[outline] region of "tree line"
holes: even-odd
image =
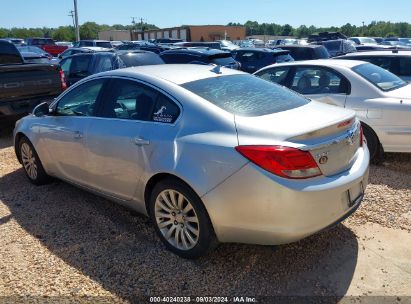
[[[295,28],[288,24],[282,25],[274,23],[259,23],[256,21],[248,21],[243,24],[230,22],[226,25],[246,26],[246,36],[255,35],[295,36],[300,38],[306,37],[310,34],[327,31],[338,31],[350,37],[355,36],[388,37],[392,36],[405,37],[411,37],[411,24],[404,22],[400,22],[396,23],[380,21],[374,21],[367,25],[362,26],[358,26],[348,23],[340,27],[321,27],[301,25]],[[75,34],[73,26],[61,26],[57,28],[50,28],[46,27],[38,28],[0,28],[0,38],[14,37],[18,38],[41,37],[51,38],[62,41],[75,41]],[[118,24],[113,25],[99,24],[92,22],[86,22],[80,26],[80,35],[82,39],[98,39],[98,31],[109,30],[144,30],[159,29],[156,25],[144,23],[142,24],[124,25]]]
[[[263,35],[286,36],[294,36],[299,38],[308,37],[308,35],[321,32],[340,32],[349,37],[357,36],[380,37],[390,37],[394,36],[401,37],[411,37],[411,24],[404,22],[395,23],[382,21],[372,21],[370,24],[362,26],[353,25],[348,23],[340,27],[333,26],[331,27],[321,27],[301,25],[301,26],[295,28],[288,24],[282,25],[271,23],[259,23],[255,21],[248,21],[244,24],[236,23],[229,23],[228,25],[241,25],[246,27],[246,36],[255,35]]]
[[[14,27],[9,29],[5,28],[0,28],[0,38],[4,38],[13,37],[18,38],[41,37],[52,38],[59,41],[75,41],[75,32],[73,26],[61,26],[57,28],[50,28],[46,27],[38,28],[20,28]],[[145,29],[143,30],[158,29],[155,25],[146,23],[133,25],[126,25],[116,24],[111,26],[104,24],[101,25],[94,22],[86,22],[80,26],[80,35],[81,39],[98,39],[98,32],[106,30],[138,30]]]

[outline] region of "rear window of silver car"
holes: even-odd
[[[378,66],[368,63],[353,67],[352,70],[383,91],[388,91],[396,89],[406,85],[407,83],[395,75]]]
[[[296,108],[305,105],[311,101],[283,87],[251,75],[230,75],[226,76],[209,78],[186,83],[181,86],[205,99],[223,109],[233,114],[243,116],[261,116],[284,111]]]

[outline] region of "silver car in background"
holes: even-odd
[[[263,244],[281,244],[296,241],[337,223],[355,211],[362,199],[368,178],[369,152],[363,140],[361,128],[354,112],[308,100],[280,86],[239,71],[212,66],[196,65],[159,65],[117,70],[93,75],[79,82],[60,95],[50,107],[45,103],[38,106],[33,113],[17,122],[14,134],[16,154],[31,182],[38,185],[48,182],[51,176],[66,181],[127,206],[151,217],[157,233],[168,249],[185,258],[194,258],[204,254],[218,241]]]
[[[363,61],[336,59],[301,61],[290,63],[284,63],[267,66],[257,71],[255,75],[262,78],[285,86],[314,100],[355,111],[362,124],[365,136],[372,159],[379,163],[382,159],[384,151],[389,152],[400,152],[411,153],[411,85],[385,69]]]

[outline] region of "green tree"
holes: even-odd
[[[98,39],[98,32],[100,31],[100,27],[97,23],[93,22],[86,22],[80,26],[80,35],[81,39]]]

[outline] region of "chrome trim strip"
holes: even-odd
[[[320,149],[330,146],[334,144],[337,144],[348,139],[351,135],[353,133],[355,134],[360,126],[360,122],[355,122],[351,128],[346,130],[343,134],[331,140],[326,141],[318,144],[312,145],[308,145],[300,147],[299,148],[300,150],[305,151]]]

